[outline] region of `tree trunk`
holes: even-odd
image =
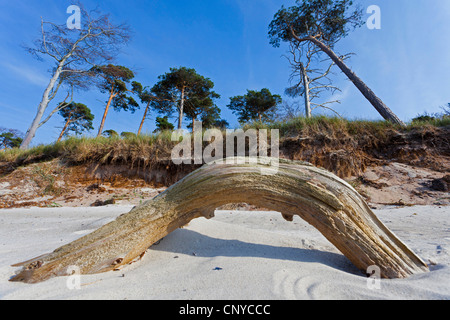
[[[178,128],[178,130],[181,130],[182,128],[182,122],[184,114],[184,110],[185,94],[185,87],[183,87],[181,91],[181,98],[179,110]]]
[[[100,125],[97,137],[101,136],[102,135],[105,122],[109,109],[113,99],[113,98],[118,94],[114,93],[114,88],[111,89],[111,90],[109,99],[105,108],[104,114]]]
[[[192,122],[192,134],[196,133],[195,132],[195,127],[196,117],[193,117]]]
[[[56,61],[58,62],[58,66],[48,86],[44,92],[43,97],[38,107],[37,113],[21,144],[20,149],[27,149],[35,135],[38,128],[42,125],[41,122],[42,117],[50,101],[50,95],[52,92],[52,99],[55,95],[58,90],[59,86],[55,89],[55,85],[61,74],[64,66],[66,62],[74,53],[80,42],[84,41],[87,37],[91,35],[91,31],[82,37],[77,40],[72,46],[71,50],[61,59]],[[45,35],[43,29],[42,31],[45,45]],[[43,21],[41,19],[41,26],[43,25]]]
[[[225,204],[243,202],[281,212],[285,220],[292,221],[294,215],[298,215],[317,229],[349,259],[353,264],[366,274],[368,267],[379,266],[382,278],[403,278],[413,274],[428,271],[427,265],[403,243],[378,219],[358,193],[347,183],[326,170],[317,168],[307,163],[295,161],[281,160],[276,167],[270,167],[270,158],[253,159],[263,164],[238,164],[237,158],[231,158],[212,164],[207,164],[189,175],[155,198],[140,205],[94,232],[56,250],[52,253],[15,265],[23,267],[22,271],[10,280],[32,283],[43,281],[56,276],[68,275],[68,268],[77,266],[82,274],[90,274],[114,270],[133,261],[144,253],[150,246],[176,229],[184,226],[193,219],[200,217],[212,218],[216,208]],[[267,172],[272,171],[272,175],[262,174],[263,170]],[[185,276],[189,276],[188,269]]]
[[[308,77],[307,72],[302,62],[300,62],[300,69],[302,78],[303,80],[304,86],[305,112],[305,117],[307,118],[311,118],[312,116],[311,105],[310,101],[309,88],[309,81]]]
[[[66,122],[64,127],[63,128],[57,141],[58,142],[60,142],[62,138],[70,123],[70,119],[71,121],[70,116],[69,118]]]
[[[142,120],[140,124],[139,129],[137,135],[139,136],[141,133],[143,126],[144,123],[146,119],[148,110],[149,110],[150,102],[149,102],[146,107]]]
[[[20,148],[23,150],[28,148],[32,140],[35,136],[36,132],[39,127],[41,120],[50,101],[49,97],[57,82],[61,73],[62,68],[64,60],[56,70],[49,83],[44,93],[41,101],[38,107],[37,113],[31,125],[27,131],[23,141],[22,142]]]
[[[310,41],[320,48],[323,52],[327,54],[332,60],[341,70],[353,83],[370,103],[372,104],[382,117],[386,120],[405,127],[405,124],[384,104],[380,98],[376,96],[374,92],[347,66],[342,59],[335,54],[329,47],[314,37],[310,36],[306,38],[309,42]]]

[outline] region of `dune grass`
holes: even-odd
[[[93,138],[89,137],[70,137],[61,141],[46,145],[39,145],[26,150],[14,149],[10,149],[6,150],[0,154],[0,161],[21,164],[26,164],[36,162],[47,161],[58,158],[73,163],[78,163],[95,162],[100,163],[113,162],[119,158],[126,161],[128,157],[134,158],[149,159],[155,154],[169,154],[173,144],[171,140],[171,132],[163,132],[158,134],[121,137],[120,136],[106,137],[101,136]]]
[[[379,120],[375,121],[358,119],[352,120],[337,117],[317,116],[311,118],[297,117],[284,121],[277,121],[269,123],[265,123],[255,122],[244,125],[244,129],[279,129],[281,138],[291,135],[296,135],[302,132],[308,132],[345,131],[352,135],[368,133],[382,134],[388,130],[408,131],[424,127],[445,127],[450,125],[450,116],[445,115],[440,117],[420,117],[410,122],[404,127],[385,121]]]
[[[70,163],[92,163],[101,164],[122,162],[132,165],[137,162],[146,166],[159,161],[170,159],[171,151],[176,143],[171,140],[172,131],[165,131],[160,133],[139,136],[131,135],[123,137],[118,136],[106,137],[70,137],[61,141],[46,145],[40,145],[27,150],[11,149],[0,152],[0,162],[12,163],[16,166],[51,160],[57,158]],[[316,140],[321,141],[321,137],[337,140],[344,139],[370,141],[368,140],[381,141],[386,140],[395,132],[406,133],[412,130],[450,126],[450,118],[447,114],[439,118],[433,117],[422,117],[411,122],[404,128],[386,121],[350,120],[337,117],[318,116],[311,118],[298,117],[285,121],[266,123],[254,122],[242,126],[242,130],[255,129],[278,129],[282,140],[285,138],[302,136],[309,137],[320,137]]]

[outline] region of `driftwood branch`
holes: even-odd
[[[51,253],[17,265],[24,268],[10,281],[21,281],[31,283],[43,281],[56,276],[68,275],[68,268],[78,267],[83,275],[110,271],[132,262],[145,252],[150,246],[176,229],[185,225],[193,219],[200,217],[212,218],[216,208],[224,204],[244,202],[281,212],[285,220],[292,221],[294,215],[298,215],[317,229],[357,267],[365,273],[369,266],[379,266],[382,278],[403,278],[416,273],[428,271],[427,265],[391,232],[374,214],[360,195],[347,183],[329,172],[306,163],[281,160],[277,166],[261,164],[237,164],[236,157],[213,164],[206,165],[192,173],[157,197],[146,202],[92,233],[60,248]],[[273,170],[271,175],[260,174],[265,171]],[[260,163],[267,159],[258,158]]]

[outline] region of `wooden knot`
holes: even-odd
[[[114,266],[120,264],[123,260],[123,258],[119,258],[115,260],[112,264]]]
[[[28,270],[32,270],[40,268],[43,264],[43,262],[41,261],[37,261],[32,263],[25,269]]]

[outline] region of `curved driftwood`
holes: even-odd
[[[32,283],[43,281],[55,276],[68,275],[68,270],[77,265],[82,274],[91,274],[113,270],[131,262],[140,256],[153,244],[174,230],[185,225],[195,218],[201,217],[212,218],[216,208],[224,204],[244,202],[281,212],[286,220],[292,221],[294,215],[298,215],[317,229],[349,259],[358,268],[365,272],[369,266],[379,266],[382,278],[403,278],[415,273],[428,271],[427,265],[392,233],[373,213],[360,195],[347,183],[329,172],[306,163],[281,160],[273,175],[262,175],[261,171],[269,168],[265,164],[236,164],[235,158],[213,164],[206,165],[192,173],[157,197],[144,203],[94,232],[58,249],[51,253],[17,265],[23,267],[22,271],[10,280]]]

